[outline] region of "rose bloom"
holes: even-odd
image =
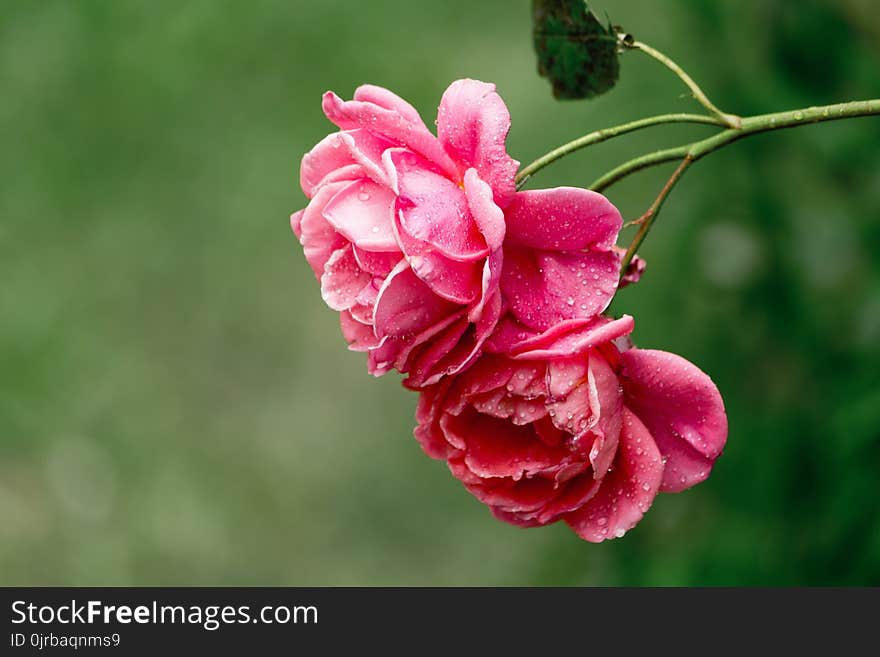
[[[302,189],[310,200],[307,207],[291,216],[291,225],[318,280],[324,301],[340,314],[342,332],[352,350],[367,351],[369,371],[377,376],[393,369],[409,374],[406,385],[415,388],[436,383],[445,375],[460,372],[474,362],[503,313],[510,312],[530,330],[542,331],[558,320],[591,317],[605,310],[616,289],[619,257],[612,249],[622,222],[618,211],[600,194],[573,188],[515,192],[514,178],[518,163],[506,154],[505,141],[510,124],[509,112],[492,84],[460,79],[446,90],[439,106],[436,138],[413,107],[390,91],[370,85],[357,88],[352,101],[344,101],[329,91],[323,98],[324,113],[341,130],[328,136],[303,157],[300,174]]]
[[[423,390],[419,402],[415,435],[429,456],[446,460],[452,473],[500,519],[526,528],[564,520],[581,538],[594,542],[622,536],[640,520],[659,492],[680,492],[706,479],[727,438],[727,421],[720,393],[706,374],[684,359],[668,352],[631,348],[627,338],[634,320],[626,316],[615,321],[599,318],[566,322],[542,333],[529,333],[510,323],[486,349],[500,349],[506,353],[485,353],[468,371]]]

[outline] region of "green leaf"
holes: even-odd
[[[595,97],[611,89],[615,84],[619,76],[618,41],[615,28],[600,21],[590,9],[585,0],[533,0],[533,38],[538,61],[538,70],[540,75],[548,78],[552,84],[554,96],[559,99],[579,99]]]

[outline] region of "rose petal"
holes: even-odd
[[[399,229],[409,237],[454,260],[471,261],[482,259],[490,253],[485,241],[471,214],[464,191],[451,181],[427,167],[421,158],[402,151],[391,151],[389,158],[396,175],[400,214]],[[429,249],[424,246],[414,248],[405,240],[401,242],[407,254],[421,255]]]
[[[503,101],[495,91],[495,85],[468,79],[463,79],[452,83],[443,96],[439,107],[437,122],[439,140],[453,159],[461,165],[461,173],[472,167],[478,172],[481,179],[487,182],[493,191],[496,204],[503,208],[514,194],[514,177],[519,163],[508,156],[505,147],[505,141],[510,125],[509,113]]]
[[[537,472],[553,466],[566,456],[567,452],[566,448],[551,448],[537,438],[532,429],[527,426],[518,426],[506,421],[475,412],[470,412],[451,420],[450,426],[457,427],[455,431],[467,444],[465,463],[472,472],[481,477],[510,477],[516,480],[527,474]]]
[[[348,348],[353,351],[365,351],[376,348],[381,345],[381,341],[375,337],[372,327],[357,321],[348,310],[340,312],[340,324],[343,335],[349,346]]]
[[[554,252],[529,249],[506,244],[500,286],[510,305],[510,310],[517,319],[530,328],[543,331],[562,321],[598,315],[608,306],[616,291],[618,278],[617,257],[611,252]]]
[[[603,195],[589,190],[570,187],[517,192],[505,212],[508,239],[512,242],[538,249],[558,251],[591,249],[608,250],[614,245],[622,225],[622,217],[613,204]]]
[[[321,280],[321,287],[322,297],[329,307],[338,311],[347,310],[355,303],[358,295],[364,287],[370,285],[372,278],[370,274],[360,269],[353,255],[351,245],[349,244],[333,253],[326,263]]]
[[[323,211],[328,202],[348,183],[333,183],[321,187],[300,216],[298,225],[299,237],[306,259],[312,268],[316,276],[320,280],[326,263],[332,253],[345,245],[346,241],[323,216]]]
[[[633,329],[635,323],[631,316],[625,315],[615,320],[609,320],[602,316],[586,320],[569,320],[558,324],[541,334],[508,346],[511,357],[518,360],[535,360],[564,358],[586,353],[590,349],[611,342],[629,334]]]
[[[455,305],[435,295],[426,284],[415,275],[405,261],[401,261],[387,277],[377,299],[375,309],[375,330],[378,337],[389,336],[405,336],[423,331],[457,310]]]
[[[390,190],[369,180],[359,180],[349,184],[337,193],[324,209],[323,213],[328,222],[341,234],[363,250],[382,252],[400,252],[392,225],[394,217],[395,197]]]
[[[433,292],[443,298],[459,304],[466,305],[476,300],[481,288],[481,267],[479,262],[458,262],[445,257],[438,253],[429,253],[422,255],[414,255],[408,259],[410,266],[415,274],[430,287]]]
[[[379,86],[368,84],[358,86],[353,95],[354,100],[359,101],[369,102],[389,110],[395,111],[404,118],[414,123],[423,122],[417,110],[410,104],[399,96],[389,90]]]
[[[526,527],[538,526],[543,523],[537,521],[536,516],[556,491],[554,482],[543,478],[512,480],[481,480],[477,483],[465,486],[480,501],[490,506],[493,515],[507,522]]]
[[[659,489],[663,474],[663,464],[660,452],[647,429],[635,414],[624,408],[620,442],[613,468],[603,480],[595,495],[579,509],[567,515],[564,519],[580,537],[591,542],[600,542],[608,538],[619,537],[638,523],[650,506]]]
[[[328,135],[303,156],[300,168],[300,180],[301,188],[308,198],[312,198],[327,176],[341,169],[346,169],[350,174],[349,180],[353,180],[363,177],[363,171],[353,158],[349,149],[344,146],[339,132]]]
[[[416,412],[416,420],[418,424],[414,431],[414,435],[428,456],[437,459],[445,459],[449,457],[453,449],[440,429],[439,423],[441,412],[441,405],[446,395],[450,384],[447,380],[437,385],[426,389],[420,394]]]
[[[482,346],[495,327],[501,310],[500,294],[495,294],[491,298],[479,320],[466,326],[467,330],[460,334],[454,348],[448,349],[441,347],[439,339],[417,356],[417,360],[406,369],[411,373],[403,382],[404,386],[411,389],[417,389],[423,386],[434,384],[443,376],[456,374],[468,368],[480,355]]]
[[[678,355],[654,350],[632,349],[621,354],[621,378],[624,388],[625,404],[647,427],[667,462],[663,480],[662,491],[676,492],[690,487],[706,479],[725,444],[728,430],[727,418],[719,391],[709,377],[694,365]]]
[[[470,213],[490,250],[495,251],[501,248],[505,235],[505,214],[494,202],[492,189],[487,183],[480,179],[475,169],[471,168],[466,171],[464,178],[464,189]]]
[[[344,130],[362,128],[378,136],[408,148],[420,154],[441,168],[450,178],[459,176],[456,166],[437,139],[430,132],[420,119],[416,120],[408,111],[401,112],[399,107],[389,109],[373,102],[358,100],[344,101],[329,90],[323,97],[322,105],[327,118]]]
[[[302,218],[304,214],[305,210],[301,210],[294,213],[290,215],[290,222],[291,228],[297,238],[300,239],[302,235],[302,230],[301,226]]]
[[[622,276],[618,287],[621,288],[637,283],[643,275],[647,265],[646,261],[636,254],[632,258]],[[627,250],[621,247],[614,247],[614,251],[618,256],[622,262]]]
[[[623,420],[623,396],[617,376],[605,359],[595,353],[591,353],[589,357],[588,385],[590,404],[596,423],[588,429],[596,437],[589,454],[593,469],[594,478],[598,480],[604,477],[611,466],[618,448]]]
[[[497,296],[498,304],[498,313],[500,317],[500,292],[498,286],[503,266],[503,251],[499,249],[490,254],[483,265],[480,296],[479,302],[471,307],[468,314],[470,321],[477,322],[481,320],[487,310],[492,311],[491,306]]]
[[[371,274],[383,277],[387,276],[397,264],[404,258],[400,252],[385,252],[365,251],[354,244],[354,255],[360,267]]]

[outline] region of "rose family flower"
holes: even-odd
[[[329,91],[323,98],[323,111],[341,130],[328,136],[303,157],[300,183],[310,202],[305,209],[291,216],[291,226],[303,245],[305,256],[320,281],[323,300],[340,313],[342,331],[351,348],[368,352],[368,369],[377,376],[393,368],[409,373],[412,385],[428,384],[448,372],[458,371],[472,361],[497,322],[501,309],[499,286],[505,225],[502,209],[515,194],[513,179],[518,163],[507,155],[504,144],[510,121],[508,111],[491,84],[462,79],[452,84],[443,95],[437,119],[438,136],[432,135],[412,106],[386,89],[369,85],[357,88],[352,101],[344,101]]]
[[[369,371],[377,376],[393,369],[409,374],[405,384],[416,389],[467,368],[478,356],[502,314],[509,313],[531,330],[542,331],[561,320],[590,317],[604,311],[616,290],[618,257],[612,249],[622,222],[618,211],[601,195],[574,187],[516,193],[513,179],[519,163],[506,154],[505,141],[510,124],[509,112],[492,84],[460,79],[444,92],[438,111],[436,137],[429,131],[414,108],[390,91],[369,85],[358,88],[352,101],[344,101],[329,91],[323,98],[324,114],[341,129],[325,138],[302,159],[300,183],[310,203],[291,217],[291,225],[318,280],[324,301],[339,313],[343,334],[352,350],[367,351]]]
[[[516,328],[508,324],[502,344],[506,353],[485,353],[469,370],[421,391],[415,435],[428,455],[446,460],[452,473],[500,519],[528,528],[564,520],[582,538],[594,542],[621,536],[640,520],[659,492],[679,492],[706,479],[727,438],[727,420],[719,392],[708,376],[683,358],[667,352],[631,348],[626,337],[634,327],[631,316],[615,320],[600,318],[571,321],[517,342]]]

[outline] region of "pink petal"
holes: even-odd
[[[505,479],[498,481],[484,479],[475,484],[466,485],[467,489],[480,501],[490,506],[493,515],[502,520],[522,527],[532,527],[544,524],[537,520],[537,516],[545,506],[558,493],[553,482],[543,478],[513,480]]]
[[[578,510],[566,516],[565,520],[580,537],[591,542],[600,542],[608,538],[619,537],[638,523],[650,506],[659,489],[663,474],[663,464],[660,452],[651,435],[636,415],[624,408],[620,443],[613,468],[602,482],[598,492]]]
[[[643,274],[647,265],[646,261],[636,254],[631,260],[622,276],[618,288],[622,288],[638,282]],[[620,247],[614,247],[614,251],[619,257],[622,262],[627,250]]]
[[[382,161],[382,153],[393,144],[362,129],[332,133],[314,147],[303,157],[300,170],[300,184],[305,194],[311,199],[321,185],[344,180],[355,180],[367,177],[386,186],[390,183]]]
[[[568,187],[518,192],[505,211],[508,238],[513,242],[534,248],[554,251],[591,249],[608,250],[614,245],[622,225],[621,215],[606,197],[598,193],[584,189]]]
[[[483,355],[471,368],[455,379],[452,390],[452,396],[462,399],[504,387],[511,379],[515,371],[515,364],[507,359],[490,355]]]
[[[458,352],[459,343],[463,335],[468,329],[468,321],[462,314],[460,318],[438,333],[417,352],[413,351],[412,357],[408,359],[405,368],[409,375],[404,383],[408,387],[414,389],[435,383],[446,373],[448,368],[455,369],[461,356]]]
[[[291,228],[297,238],[300,239],[302,235],[302,230],[301,226],[302,218],[304,214],[305,210],[301,210],[294,213],[290,215],[290,222]]]
[[[400,214],[401,239],[405,250],[409,249],[408,254],[421,255],[429,248],[434,249],[451,259],[462,261],[474,261],[485,257],[490,253],[485,240],[471,214],[464,191],[451,181],[427,167],[422,159],[412,154],[401,151],[392,151],[389,157],[396,175]],[[420,248],[412,245],[404,237],[408,237],[423,244]]]
[[[508,346],[510,357],[519,360],[534,360],[564,358],[586,353],[590,349],[618,339],[633,331],[634,323],[632,316],[625,315],[615,320],[609,320],[604,317],[598,317],[587,320],[569,320],[558,324],[541,334]]]
[[[410,265],[414,273],[423,281],[439,296],[452,302],[465,305],[477,299],[481,286],[481,267],[479,262],[458,262],[445,257],[441,254],[429,252],[423,255],[415,255],[409,258]]]
[[[349,244],[333,253],[327,262],[321,280],[321,287],[322,297],[329,307],[338,311],[347,310],[355,303],[358,295],[364,287],[370,285],[372,278],[370,274],[360,269],[353,255],[351,245]]]
[[[371,352],[371,357],[375,354],[377,358],[391,358],[392,366],[402,373],[410,373],[409,377],[403,381],[403,385],[417,389],[428,383],[423,379],[420,386],[409,386],[408,382],[414,377],[421,379],[428,378],[413,372],[412,363],[425,348],[429,344],[436,338],[441,335],[450,327],[456,324],[464,315],[464,309],[459,309],[451,312],[448,316],[430,324],[417,333],[394,337],[389,337],[386,343],[387,349],[383,349],[382,353],[376,352]]]
[[[318,279],[323,275],[325,265],[331,254],[345,245],[346,241],[323,216],[323,211],[328,202],[332,199],[339,190],[349,183],[333,183],[321,187],[305,209],[299,217],[299,237],[306,258]]]
[[[691,487],[707,478],[715,461],[725,445],[728,428],[722,397],[711,379],[697,367],[680,356],[666,352],[653,350],[632,349],[621,354],[621,374],[626,406],[641,419],[652,435],[663,456],[668,459],[663,479],[662,491],[676,492]]]
[[[515,413],[516,405],[515,398],[507,393],[504,388],[499,388],[486,393],[475,395],[470,398],[470,405],[477,411],[482,414],[503,419],[509,418]]]
[[[453,423],[458,425],[456,432],[466,441],[465,463],[472,472],[481,477],[509,477],[517,479],[528,473],[534,473],[553,466],[566,456],[567,452],[566,448],[551,448],[537,438],[532,429],[527,426],[517,426],[507,421],[473,412],[455,419]]]
[[[389,275],[380,291],[376,302],[374,323],[377,336],[405,336],[423,331],[446,317],[456,310],[456,306],[434,294],[427,285],[414,274],[405,261],[401,261]]]
[[[443,339],[439,335],[428,348],[424,349],[406,369],[411,375],[402,382],[407,388],[416,389],[426,385],[432,385],[446,375],[454,375],[466,369],[478,359],[483,344],[494,328],[500,315],[500,295],[494,294],[487,305],[485,311],[476,323],[466,324],[466,330],[458,334],[455,346],[450,349],[451,337]],[[445,331],[453,331],[450,327]]]
[[[364,324],[354,319],[349,311],[342,311],[340,314],[340,323],[343,336],[348,344],[351,351],[366,351],[377,347],[382,343],[374,335],[372,327]]]
[[[544,398],[548,395],[547,376],[547,367],[545,363],[523,363],[509,361],[514,367],[514,371],[504,389],[514,395],[528,399]]]
[[[370,284],[364,286],[355,298],[355,303],[348,309],[354,319],[371,327],[373,326],[373,312],[379,289],[384,281],[381,277],[374,276]]]
[[[419,117],[413,117],[407,110],[402,114],[399,107],[389,109],[373,102],[358,100],[344,101],[329,90],[323,97],[322,105],[325,113],[332,122],[344,130],[363,128],[378,136],[408,148],[421,155],[438,166],[445,173],[453,178],[458,176],[457,168],[436,137],[430,133]]]
[[[360,129],[340,133],[341,140],[350,153],[353,160],[363,168],[365,175],[375,182],[387,187],[390,183],[387,172],[385,171],[382,156],[386,149],[393,147],[392,143],[366,130]]]
[[[470,321],[477,322],[481,319],[487,309],[492,310],[491,306],[497,296],[499,307],[499,317],[500,315],[500,293],[498,285],[503,266],[503,251],[499,249],[490,254],[483,266],[481,282],[480,298],[479,302],[470,308],[468,315]]]
[[[389,110],[395,111],[404,118],[414,123],[420,123],[422,120],[417,110],[410,104],[389,90],[375,85],[366,84],[358,87],[355,91],[353,95],[354,100],[372,103]]]
[[[439,425],[441,410],[441,404],[445,397],[449,387],[449,382],[443,382],[424,390],[420,393],[416,412],[416,420],[418,424],[414,431],[414,435],[424,450],[430,457],[438,459],[445,459],[451,454],[452,448],[444,436]]]
[[[390,190],[369,180],[359,180],[349,184],[335,195],[325,208],[323,213],[328,222],[341,234],[363,250],[383,252],[399,252],[392,225],[394,218],[395,196]]]
[[[494,192],[495,203],[504,208],[514,193],[514,177],[519,163],[508,156],[505,147],[505,141],[510,125],[509,113],[503,101],[495,91],[495,85],[468,79],[454,81],[443,95],[439,108],[437,122],[439,139],[447,151],[460,166],[462,172],[472,167],[478,172],[481,179],[487,182]]]
[[[528,327],[543,331],[562,321],[598,315],[607,307],[614,295],[618,283],[617,258],[612,252],[554,252],[528,249],[509,245],[505,247],[504,264],[500,285],[510,305],[510,310],[517,319]]]
[[[543,523],[533,514],[523,514],[516,512],[507,511],[500,507],[496,506],[490,506],[490,511],[496,519],[500,520],[518,527],[527,528],[539,527],[547,523]],[[545,486],[550,487],[549,482],[542,482]]]
[[[354,244],[354,254],[360,267],[366,271],[376,276],[386,277],[397,264],[401,261],[403,256],[400,252],[385,252],[365,251]]]
[[[464,189],[470,213],[477,225],[491,251],[495,251],[501,248],[505,235],[505,214],[494,202],[492,189],[487,183],[480,179],[475,169],[470,168],[466,172],[464,178]]]
[[[605,359],[595,353],[591,353],[589,359],[588,386],[590,393],[590,404],[597,422],[590,430],[596,437],[589,454],[595,479],[600,479],[605,476],[611,466],[618,448],[623,418],[623,400],[617,376]]]
[[[361,167],[357,165],[350,152],[344,145],[338,132],[328,135],[303,156],[300,168],[300,183],[303,191],[307,197],[312,198],[327,176],[334,172],[344,168],[349,167],[351,181],[363,176]]]
[[[581,508],[587,501],[593,497],[603,484],[603,480],[597,480],[590,476],[581,476],[575,475],[571,480],[567,480],[565,486],[540,512],[537,517],[541,525],[556,521],[563,515]],[[571,464],[572,471],[577,472],[579,466],[589,468],[587,464]]]
[[[585,364],[580,358],[567,361],[552,361],[548,366],[548,385],[554,400],[548,404],[554,424],[579,440],[591,440],[589,456],[593,469],[594,478],[599,479],[606,475],[616,452],[621,426],[622,397],[616,375],[605,359],[591,352]],[[588,431],[592,437],[586,436]]]

